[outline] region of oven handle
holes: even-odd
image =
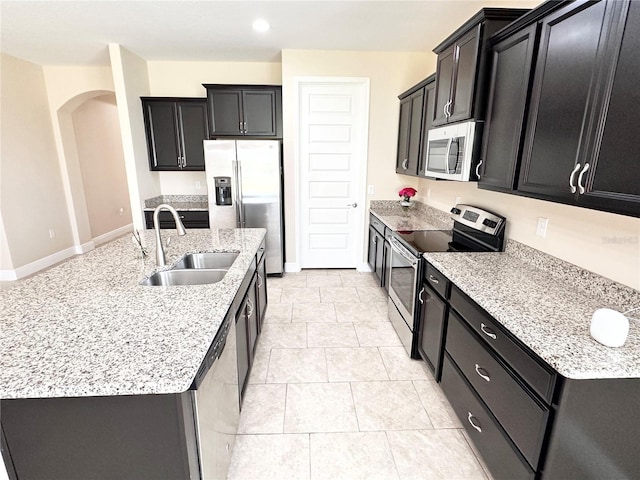
[[[389,240],[391,246],[394,251],[400,255],[405,259],[411,264],[412,268],[417,269],[418,261],[416,257],[407,252],[405,248],[401,245],[399,241],[392,236]]]

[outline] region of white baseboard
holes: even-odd
[[[367,262],[363,262],[357,267],[357,271],[360,272],[367,273],[371,273],[372,271],[371,267],[370,266]]]
[[[300,265],[296,262],[285,262],[284,267],[284,271],[287,272],[292,273],[296,273],[301,271],[301,269]]]
[[[93,243],[98,246],[114,239],[123,235],[127,233],[133,233],[133,223],[126,225],[101,235],[97,237],[93,238]]]
[[[25,277],[56,264],[73,256],[79,254],[83,254],[93,250],[97,246],[105,243],[131,231],[134,225],[129,224],[99,236],[88,242],[68,248],[20,267],[14,270],[0,270],[0,281],[14,281]]]

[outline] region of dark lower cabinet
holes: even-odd
[[[434,374],[435,379],[439,380],[441,372],[441,366],[443,350],[442,348],[447,318],[447,303],[443,300],[430,288],[428,283],[424,282],[419,295],[419,300],[421,304],[421,309],[418,346],[418,351],[420,355],[430,368]]]
[[[263,254],[262,258],[258,260],[256,287],[257,291],[258,331],[261,332],[266,313],[267,303],[267,294],[268,296],[267,287],[266,264],[266,256]]]
[[[236,337],[237,357],[238,381],[239,399],[243,398],[245,388],[248,377],[251,357],[249,349],[249,328],[247,310],[248,312],[248,298],[245,297],[238,310],[236,316]]]
[[[370,213],[370,218],[368,252],[368,263],[371,270],[375,274],[380,286],[385,286],[385,279],[388,278],[385,274],[385,263],[387,260],[385,246],[385,226],[378,218],[371,214]]]
[[[208,211],[182,211],[178,210],[179,216],[185,228],[209,228],[209,215]],[[159,213],[160,229],[175,229],[176,227],[174,219],[170,212],[164,210]],[[145,211],[145,223],[147,229],[153,229],[154,227],[153,217],[154,211]]]
[[[258,336],[259,324],[258,320],[259,308],[257,297],[256,281],[257,277],[254,276],[247,293],[247,313],[248,335],[248,348],[250,360],[250,365],[253,365],[254,355]]]
[[[640,429],[640,418],[636,413],[640,391],[640,378],[585,379],[569,379],[559,374],[451,282],[449,297],[431,290],[431,286],[441,286],[449,280],[427,263],[425,279],[430,272],[438,282],[426,287],[422,298],[437,297],[440,301],[432,309],[434,319],[442,319],[446,312],[444,340],[440,347],[427,345],[421,338],[421,356],[430,364],[429,357],[422,354],[429,349],[442,355],[441,387],[459,419],[496,480],[526,479],[555,480],[580,479],[592,480],[611,479],[632,480],[640,477],[640,458],[637,454],[637,433]]]

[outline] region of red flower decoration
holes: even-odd
[[[399,192],[399,196],[407,197],[410,198],[416,195],[417,192],[418,191],[411,187],[403,187]]]

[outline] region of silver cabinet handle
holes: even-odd
[[[247,133],[247,122],[245,122],[247,121],[243,122],[243,125],[244,133]]]
[[[478,375],[482,378],[488,382],[490,382],[490,377],[484,368],[480,367],[476,362],[475,366],[475,370]]]
[[[240,133],[243,133],[243,123],[241,120],[239,123],[239,129]]]
[[[576,173],[580,168],[581,164],[577,163],[570,175],[569,182],[571,193],[576,193],[576,188],[574,182],[574,177]]]
[[[589,168],[589,163],[585,163],[585,164],[578,177],[577,181],[580,194],[584,194],[586,190],[582,182],[583,177]]]
[[[347,204],[346,206],[349,207],[356,208],[358,204],[354,202],[354,203]]]
[[[434,283],[437,284],[439,284],[439,280],[437,278],[430,274],[429,276],[429,280]]]
[[[451,116],[451,112],[450,112],[449,108],[453,100],[449,99],[444,106],[444,113],[447,118]]]
[[[183,155],[182,159],[183,165],[182,164],[183,168],[186,167],[186,159]]]
[[[420,290],[418,297],[419,300],[421,304],[424,304],[424,299],[423,301],[422,294],[423,294],[425,290],[424,287]]]
[[[249,310],[249,311],[247,314],[248,317],[251,317],[253,314],[254,309],[253,302],[252,303],[251,299],[247,299],[247,306]]]
[[[182,167],[182,163],[181,158],[179,155],[177,158],[177,165],[178,167]]]
[[[458,45],[456,45],[454,55],[454,59],[455,61],[459,60],[460,52],[460,46]]]
[[[483,333],[493,339],[495,339],[497,338],[495,333],[483,323],[481,323],[481,329]]]
[[[480,175],[479,171],[481,164],[482,166],[483,160],[479,160],[481,161],[477,164],[475,171],[476,175],[480,180]]]
[[[471,412],[468,412],[468,421],[474,429],[478,431],[478,432],[482,432],[482,430],[480,426],[474,423],[473,419],[475,419]]]
[[[408,159],[405,158],[402,164],[402,168],[405,170],[407,170],[408,166]]]
[[[450,99],[447,106],[447,117],[451,117],[452,113],[451,114],[452,99]]]
[[[263,286],[263,279],[262,277],[258,272],[257,277],[258,281],[257,283],[257,287],[260,288]]]

